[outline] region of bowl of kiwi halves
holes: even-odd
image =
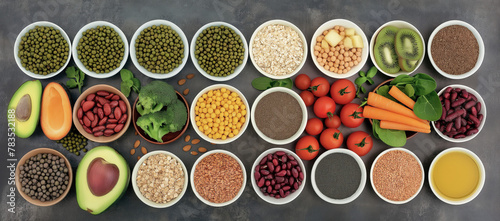
[[[370,42],[370,56],[372,61],[379,71],[390,77],[395,77],[402,74],[408,75],[414,72],[422,63],[425,52],[425,43],[421,34],[416,27],[406,21],[395,20],[386,23],[379,27],[373,35]]]

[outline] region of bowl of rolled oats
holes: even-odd
[[[283,79],[288,78],[298,73],[305,63],[308,51],[307,46],[307,42],[303,33],[298,27],[288,21],[280,20],[270,20],[259,26],[254,32],[250,40],[249,49],[249,54],[252,62],[257,70],[265,76],[275,79]]]
[[[140,158],[140,159],[135,166],[132,175],[132,183],[134,191],[139,199],[145,204],[155,208],[164,208],[172,206],[179,201],[187,190],[188,182],[188,172],[183,162],[175,155],[167,151],[152,151]]]

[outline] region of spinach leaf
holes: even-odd
[[[265,90],[272,87],[272,84],[273,80],[267,77],[258,77],[253,80],[252,83],[251,83],[254,88],[258,90]]]
[[[415,95],[420,96],[429,94],[430,92],[435,90],[437,86],[436,82],[433,78],[428,75],[421,73],[415,75],[414,87],[415,91]]]
[[[416,115],[418,117],[425,120],[434,121],[438,120],[441,117],[442,113],[442,106],[438,95],[436,91],[433,91],[428,94],[421,96],[418,97],[414,106],[414,112]]]
[[[279,80],[280,84],[281,87],[285,87],[291,89],[293,88],[293,81],[290,79],[292,78],[289,78],[285,79]]]
[[[380,127],[379,124],[379,120],[377,120],[373,119],[372,122],[372,129],[373,137],[377,139],[380,139],[377,133],[376,128],[379,127]]]
[[[381,140],[386,144],[393,147],[401,147],[405,145],[406,143],[406,135],[405,131],[397,130],[384,129],[380,128],[380,126],[378,122],[373,124],[374,129],[378,135],[380,139]]]
[[[392,100],[396,102],[399,102],[389,94],[390,86],[388,85],[384,85],[380,87],[379,87],[376,92],[376,93]]]
[[[391,85],[404,84],[411,83],[414,79],[414,78],[408,75],[398,75],[397,77],[393,79],[390,83]]]
[[[413,97],[415,94],[415,90],[411,84],[406,84],[404,89],[403,92],[409,97]]]
[[[71,88],[75,88],[78,87],[80,93],[81,93],[81,89],[83,86],[84,85],[85,73],[78,69],[78,68],[71,66],[66,69],[66,76],[70,79],[66,82],[66,86],[71,89]]]

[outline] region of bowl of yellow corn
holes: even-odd
[[[205,88],[197,94],[192,103],[190,111],[190,120],[193,127],[196,132],[200,137],[208,142],[215,144],[224,144],[229,143],[239,138],[245,131],[250,121],[250,107],[244,95],[237,88],[224,84],[216,84]]]

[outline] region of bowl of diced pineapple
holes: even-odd
[[[349,20],[341,19],[335,19],[326,22],[319,27],[314,34],[311,43],[310,48],[313,61],[316,66],[321,72],[330,77],[340,79],[350,77],[359,72],[368,59],[369,49],[368,39],[362,29],[357,25]]]

